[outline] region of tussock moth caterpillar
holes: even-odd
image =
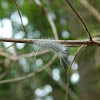
[[[36,40],[38,41],[35,41],[33,45],[34,51],[37,51],[43,49],[48,49],[55,53],[58,57],[60,60],[61,65],[63,65],[62,60],[67,64],[65,65],[68,65],[65,59],[67,56],[67,48],[62,44],[55,41],[42,41]],[[44,39],[47,40],[51,40],[49,39]]]

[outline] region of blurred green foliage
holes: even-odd
[[[31,78],[27,79],[26,80],[12,83],[0,84],[0,100],[64,100],[65,94],[65,89],[64,89],[57,84],[56,80],[55,80],[49,75],[52,75],[54,69],[58,69],[60,73],[60,78],[63,83],[66,84],[66,81],[67,67],[65,67],[65,72],[63,69],[61,64],[60,63],[59,59],[56,59],[50,67],[50,69],[49,73],[46,71],[44,71]],[[71,39],[69,40],[76,39],[82,39],[87,38],[87,34],[80,22],[77,18],[75,14],[73,12],[65,2],[64,0],[41,0],[41,2],[46,10],[50,15],[50,16],[54,18],[54,22],[56,26],[59,38],[60,39]],[[28,20],[28,24],[24,26],[26,30],[29,38],[54,38],[52,30],[44,13],[42,9],[35,4],[34,0],[17,0],[17,3],[20,10],[22,16],[25,16]],[[36,56],[36,59],[42,59],[43,63],[42,65],[38,66],[34,60],[34,57],[26,58],[15,62],[9,61],[10,62],[8,66],[5,66],[5,62],[7,58],[0,56],[0,74],[5,73],[3,72],[8,71],[7,75],[1,80],[4,80],[21,76],[26,75],[37,70],[38,69],[49,62],[53,56],[53,54],[51,53],[47,53],[39,56]],[[13,0],[8,0],[10,1],[4,0],[0,0],[0,21],[1,21],[5,18],[9,19],[12,23],[13,33],[12,37],[14,37],[19,31],[23,31],[22,26],[22,25],[12,21],[11,19],[11,15],[15,12],[17,12],[15,5]],[[99,23],[93,16],[89,15],[90,13],[81,5],[80,4],[79,0],[71,0],[74,6],[74,7],[80,14],[87,24],[88,27],[93,35],[97,32],[99,32],[100,30],[99,25],[100,27]],[[18,56],[19,55],[20,55],[32,52],[34,48],[32,48],[32,44],[25,44],[23,48],[19,49],[15,44],[15,48]],[[50,85],[52,89],[53,90],[49,93],[45,95],[40,96],[36,94],[36,90],[39,89],[43,90],[45,86],[46,85]],[[78,88],[77,84],[73,83],[70,82],[70,87],[74,93],[78,96],[79,96]],[[76,47],[72,47],[68,49],[69,51],[68,55],[74,55],[77,49]],[[70,36],[67,38],[62,37],[62,32],[65,31],[69,32]],[[97,5],[96,8],[98,9],[100,8],[99,4],[100,2],[98,1],[94,2],[93,0],[91,2],[95,7],[95,3]],[[88,49],[86,53],[86,54],[82,56],[83,59],[86,58],[87,54],[90,56],[87,57],[91,57],[91,52],[89,53]],[[5,47],[4,43],[0,42],[0,48],[1,48]],[[12,55],[14,53],[12,53],[7,50],[4,52],[7,52]],[[37,36],[33,35],[38,33],[41,35]],[[69,100],[73,100],[71,96],[69,96]],[[93,47],[91,50],[93,49],[93,54],[94,50]],[[66,66],[67,65],[65,63],[64,66]],[[85,59],[86,60],[90,58]]]

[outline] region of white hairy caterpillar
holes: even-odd
[[[65,59],[63,59],[67,57],[67,48],[62,44],[55,41],[42,41],[36,40],[38,41],[35,41],[33,45],[34,51],[38,52],[36,51],[43,49],[48,49],[55,53],[58,57],[60,60],[61,65],[64,67],[62,61],[63,60],[66,64],[67,65],[68,65]],[[46,40],[50,40],[48,39],[43,39]]]

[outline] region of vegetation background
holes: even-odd
[[[87,38],[87,34],[79,20],[72,10],[67,4],[64,0],[40,0],[41,4],[43,5],[43,8],[38,6],[34,0],[17,0],[17,4],[21,13],[21,16],[29,39],[50,38],[55,38],[52,31],[50,24],[47,19],[45,11],[42,9],[44,8],[48,14],[54,22],[56,27],[58,36],[60,40],[82,40]],[[37,73],[34,77],[28,78],[14,82],[6,83],[2,84],[0,83],[0,100],[65,100],[66,91],[67,73],[68,67],[64,62],[65,72],[60,63],[59,59],[55,59],[50,66],[39,73]],[[84,51],[79,55],[73,65],[71,70],[70,81],[68,96],[68,100],[100,100],[100,47],[92,46],[90,47],[86,47]],[[33,44],[23,43],[16,43],[11,47],[7,49],[1,49],[7,47],[13,43],[5,42],[0,42],[0,81],[10,79],[27,75],[41,68],[47,64],[52,58],[54,54],[51,52],[36,56],[36,58],[34,61],[34,56],[30,57],[20,57],[20,55],[30,54],[33,50]],[[22,39],[26,37],[21,23],[20,18],[15,5],[14,0],[0,0],[0,37],[5,38],[18,38]],[[99,21],[100,16],[93,13],[93,7],[99,14],[100,8],[100,0],[70,0],[70,1],[74,7],[78,12],[87,25],[93,37],[100,37],[100,19]],[[68,52],[67,63],[69,64],[72,60],[75,53],[78,47],[68,47]],[[12,57],[19,57],[17,60]]]

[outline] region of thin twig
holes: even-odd
[[[12,48],[13,50],[13,56],[17,56],[18,55],[17,52],[15,44]]]
[[[100,37],[100,32],[96,33],[91,36],[96,37]]]
[[[5,76],[8,74],[9,70],[7,70],[0,75],[0,80]]]
[[[44,39],[22,39],[8,38],[0,38],[0,41],[3,42],[9,42],[22,43],[32,43],[32,44],[37,41],[43,42],[43,41],[47,42],[45,41],[57,42],[63,44],[65,44],[65,46],[73,46],[71,47],[75,46],[88,45],[88,46],[92,45],[93,47],[93,45],[98,46],[100,46],[100,38],[93,38],[93,41],[90,41],[86,39],[84,40],[53,40],[49,39],[51,40],[46,39],[48,40]]]
[[[76,52],[72,61],[69,66],[67,74],[67,80],[66,89],[65,100],[67,100],[68,96],[68,92],[69,84],[70,73],[72,65],[74,62],[77,56],[82,49],[83,51],[83,47],[84,48],[88,45],[82,45]]]
[[[29,58],[37,54],[35,53],[37,52],[25,54],[18,56],[13,56],[5,52],[1,51],[0,50],[0,55],[10,59],[10,60],[15,61],[16,61],[22,58]],[[43,51],[39,51],[38,50],[37,55],[39,55],[50,52],[50,50],[41,50]]]
[[[55,24],[54,23],[50,16],[47,14],[47,18],[51,26],[52,30],[54,34],[55,39],[58,40],[59,39],[58,36]]]
[[[20,77],[12,79],[11,79],[0,81],[0,84],[8,83],[13,82],[25,80],[25,79],[30,78],[41,72],[45,69],[49,67],[56,58],[58,56],[55,55],[46,65],[36,71],[25,76]]]
[[[14,0],[15,5],[17,9],[21,22],[25,35],[26,38],[28,38],[27,33],[23,24],[23,23],[20,11],[19,10],[16,0]]]
[[[74,8],[69,1],[70,0],[65,0],[71,8],[76,15],[83,25],[88,34],[90,42],[91,40],[92,42],[92,37],[88,28],[87,27],[87,26],[83,20]]]
[[[34,0],[34,1],[44,12],[47,18],[53,32],[55,39],[58,40],[58,35],[56,27],[52,19],[48,14],[48,13],[45,9],[42,4],[39,0]]]
[[[18,60],[22,58],[28,58],[36,55],[36,52],[32,53],[30,53],[21,55],[16,57],[15,60]],[[50,50],[41,50],[43,51],[39,51],[38,50],[37,55],[39,55],[50,52]]]
[[[10,60],[8,59],[10,58],[5,58],[10,61],[7,63],[5,63],[5,66],[6,70],[2,73],[0,75],[0,80],[6,76],[7,76],[7,75],[14,66],[12,65],[15,64],[15,63]],[[4,62],[6,62],[5,60]],[[9,67],[8,68],[8,66],[9,66]],[[6,69],[6,67],[7,67],[7,68]]]
[[[10,55],[11,54],[5,53],[7,52],[0,51],[0,55],[10,59],[13,61],[15,61],[15,57]]]
[[[9,67],[9,68],[4,71],[6,72],[1,73],[0,76],[0,80],[3,78],[9,73],[13,66],[11,65],[13,64],[15,64],[10,62],[8,66],[10,65],[12,67]]]
[[[0,52],[5,50],[13,46],[15,43],[11,44],[10,46],[2,48],[0,51]]]
[[[81,4],[85,6],[90,12],[91,14],[92,12],[93,16],[95,16],[98,21],[100,22],[100,14],[92,5],[91,6],[87,0],[79,0]]]
[[[49,75],[56,83],[57,84],[63,89],[66,90],[65,86],[66,88],[66,86],[64,82],[60,79],[56,81],[56,79],[55,81],[52,75],[52,70],[51,72],[50,66],[49,68],[45,70]],[[78,100],[78,98],[76,94],[75,94],[71,88],[69,88],[69,92],[68,93],[72,99],[73,100]]]

